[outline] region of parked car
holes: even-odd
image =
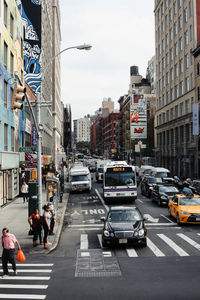
[[[144,219],[142,215],[137,207],[119,206],[111,207],[108,213],[106,218],[101,218],[104,224],[102,235],[102,243],[103,247],[132,244],[138,244],[142,246],[146,246],[147,242],[146,238],[147,230],[144,223]]]
[[[189,187],[192,191],[193,193],[198,194],[200,195],[200,180],[193,180],[190,186]]]
[[[191,190],[187,188],[184,188],[182,192],[174,196],[168,203],[169,215],[175,218],[177,222],[177,224],[181,225],[185,223],[196,224],[200,224],[200,196],[196,194],[193,194]]]
[[[146,196],[150,198],[151,197],[152,189],[153,191],[153,186],[156,184],[162,184],[162,179],[160,178],[158,178],[150,176],[144,176],[142,180],[140,185],[141,193],[141,194]]]
[[[152,194],[151,196],[152,202],[156,202],[161,206],[163,203],[168,204],[168,202],[174,195],[179,193],[178,189],[175,186],[157,185],[153,187]]]

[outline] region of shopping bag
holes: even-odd
[[[26,258],[22,250],[18,250],[17,255],[17,260],[18,262],[22,262],[26,260]]]
[[[28,233],[29,236],[30,234],[30,236],[34,234],[34,232],[32,228],[31,227]]]

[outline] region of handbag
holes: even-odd
[[[17,255],[17,260],[18,262],[22,262],[26,260],[26,258],[22,250],[20,250],[22,249],[18,250]]]
[[[30,234],[30,236],[34,234],[34,232],[32,228],[31,227],[28,233],[29,236]]]

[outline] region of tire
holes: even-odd
[[[180,227],[182,225],[180,221],[180,219],[178,213],[177,214],[177,223]]]

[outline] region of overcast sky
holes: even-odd
[[[115,102],[115,109],[119,108],[118,102],[119,97],[127,93],[130,81],[130,66],[134,65],[138,65],[140,74],[146,76],[147,61],[155,54],[154,31],[154,0],[60,0],[61,14],[61,22],[62,44],[61,49],[72,46],[76,46],[85,43],[90,43],[93,48],[89,51],[72,49],[62,54],[61,60],[62,66],[62,100],[64,104],[71,104],[72,110],[72,118],[75,119],[83,117],[87,114],[93,114],[101,105],[103,98],[111,97]]]

